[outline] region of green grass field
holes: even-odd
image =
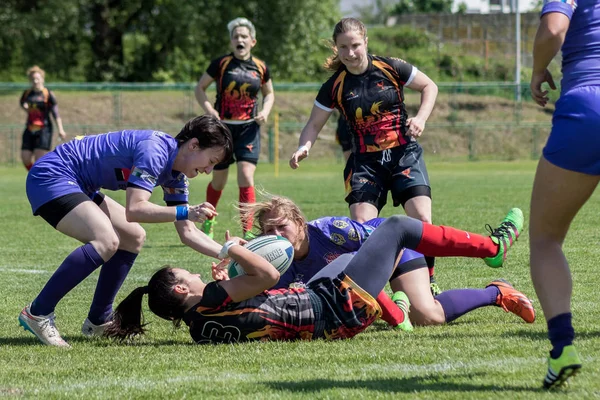
[[[352,340],[334,342],[256,343],[237,345],[203,346],[193,345],[185,329],[175,329],[146,310],[149,335],[128,345],[105,340],[89,340],[80,333],[95,287],[97,272],[72,291],[57,307],[57,325],[63,337],[73,345],[71,351],[45,347],[17,325],[19,311],[34,298],[61,260],[79,244],[55,231],[41,219],[32,217],[24,191],[25,171],[21,168],[0,167],[0,238],[2,253],[0,261],[0,397],[84,398],[234,398],[238,399],[343,398],[412,398],[420,399],[509,398],[531,399],[567,397],[578,399],[600,397],[600,308],[598,294],[600,278],[596,270],[600,254],[600,196],[595,195],[576,218],[565,246],[574,274],[573,312],[578,344],[585,366],[567,392],[551,395],[540,390],[549,343],[546,337],[546,324],[536,301],[537,320],[532,326],[494,306],[477,310],[446,326],[417,328],[411,333],[398,333],[380,321]],[[434,197],[434,222],[483,233],[486,222],[495,226],[512,206],[521,207],[527,215],[535,162],[433,163],[429,165]],[[283,165],[277,178],[272,165],[260,164],[256,182],[269,192],[287,195],[300,204],[309,220],[325,215],[346,215],[340,164],[323,164],[307,159],[296,172]],[[504,269],[492,270],[476,259],[437,259],[437,278],[442,289],[470,287],[481,288],[496,278],[505,278],[530,297],[535,298],[528,271],[528,241],[526,232],[512,249]],[[168,224],[146,225],[148,241],[116,301],[123,299],[132,289],[145,284],[154,270],[167,263],[208,274],[210,260],[181,245],[173,227]],[[228,228],[239,235],[231,205],[238,197],[233,173],[219,206],[218,236]],[[209,176],[191,180],[191,202],[202,202]],[[388,216],[399,210],[386,206],[383,216]],[[108,193],[121,202],[124,193]],[[162,194],[156,193],[153,198],[159,203]]]

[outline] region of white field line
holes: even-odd
[[[509,358],[468,362],[463,361],[422,365],[404,364],[373,364],[360,368],[359,371],[367,373],[374,371],[392,371],[407,374],[438,373],[452,371],[471,371],[475,369],[489,369],[491,374],[494,369],[507,367],[511,369],[517,368],[521,369],[527,365],[544,371],[545,365],[545,358],[541,357],[511,357]],[[134,389],[139,389],[145,392],[158,387],[168,387],[173,384],[192,382],[198,382],[198,376],[193,373],[184,375],[178,375],[162,378],[158,376],[153,376],[146,378],[105,378],[60,384],[47,385],[44,389],[35,389],[32,394],[62,393],[77,392],[82,390],[103,388],[106,392],[109,388]],[[211,382],[221,382],[228,385],[234,382],[255,382],[260,383],[264,377],[263,373],[248,374],[222,373],[224,374],[207,377]],[[584,362],[595,362],[598,357],[582,357]],[[23,390],[27,395],[28,390]]]
[[[51,273],[51,271],[34,269],[25,269],[5,268],[0,268],[0,272],[20,273],[27,274],[42,274]]]

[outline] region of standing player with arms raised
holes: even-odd
[[[50,115],[54,117],[58,129],[58,133],[61,140],[65,140],[66,136],[58,110],[58,105],[54,93],[44,86],[45,80],[45,71],[37,66],[33,66],[26,71],[31,84],[31,88],[24,91],[20,99],[20,105],[27,113],[26,127],[23,133],[21,152],[21,157],[23,164],[27,170],[30,170],[34,162],[51,150],[53,128]]]
[[[572,278],[562,247],[571,223],[578,212],[591,196],[598,184],[600,177],[600,136],[597,131],[600,124],[600,0],[544,0],[540,23],[534,43],[531,87],[533,99],[543,108],[548,102],[547,91],[542,91],[542,83],[548,83],[551,89],[556,89],[552,76],[546,68],[562,46],[562,69],[563,75],[560,97],[553,115],[552,128],[537,169],[532,192],[530,220],[530,264],[532,280],[547,321],[549,338],[552,346],[548,360],[548,371],[543,384],[545,388],[554,388],[562,385],[581,368],[582,362],[573,344],[575,334],[571,319]]]
[[[306,157],[334,108],[338,109],[347,123],[353,136],[353,149],[344,171],[347,195],[351,218],[359,222],[364,222],[377,217],[387,201],[388,190],[392,192],[394,206],[402,205],[407,215],[431,223],[431,189],[421,147],[416,140],[422,133],[434,106],[438,90],[436,85],[429,77],[407,62],[396,58],[375,56],[367,52],[367,29],[361,21],[353,18],[344,18],[334,27],[333,40],[335,47],[334,55],[327,60],[326,67],[334,73],[319,91],[308,122],[301,133],[298,150],[291,157],[290,166],[295,169]],[[421,92],[421,103],[417,115],[409,119],[404,102],[404,87]],[[435,295],[439,292],[433,276],[434,259],[429,257],[428,262]]]
[[[228,178],[228,167],[237,161],[237,176],[240,203],[250,203],[255,202],[254,175],[260,154],[260,126],[266,123],[274,102],[273,86],[268,67],[263,61],[251,55],[251,50],[257,44],[255,26],[245,18],[237,18],[227,23],[233,52],[213,60],[197,84],[195,93],[198,101],[206,113],[214,116],[224,122],[232,132],[235,158],[214,167],[212,180],[207,187],[207,201],[216,208]],[[207,97],[206,90],[213,81],[216,81],[217,96],[214,108]],[[212,238],[214,228],[215,218],[208,218],[203,225],[204,232]],[[252,226],[252,218],[241,223],[244,235]],[[258,110],[258,92],[262,92],[263,102],[262,110]]]

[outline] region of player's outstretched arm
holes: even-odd
[[[327,121],[331,113],[320,108],[314,105],[309,120],[303,129],[300,136],[298,149],[292,154],[289,164],[292,169],[298,168],[299,162],[307,157],[312,146],[316,140],[320,132]]]

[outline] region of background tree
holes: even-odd
[[[4,0],[0,6],[0,22],[4,28],[0,32],[0,76],[5,80],[24,80],[24,72],[30,64],[40,64],[53,79],[99,81],[196,81],[211,59],[228,51],[229,40],[226,23],[234,18],[244,15],[255,23],[259,43],[254,53],[269,63],[277,80],[312,80],[315,75],[324,73],[319,67],[327,51],[321,40],[329,37],[335,23],[339,18],[339,2],[335,0],[307,0],[300,2],[288,0],[68,0]]]

